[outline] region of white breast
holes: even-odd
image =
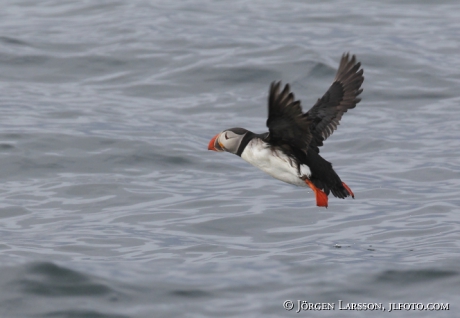
[[[304,176],[311,177],[311,172],[307,165],[300,165],[300,176],[294,161],[280,151],[272,150],[268,144],[258,138],[253,138],[247,145],[241,155],[241,158],[275,178],[285,182],[299,186],[308,186],[300,177],[306,175]]]

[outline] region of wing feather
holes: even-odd
[[[364,80],[361,64],[356,62],[356,56],[350,57],[348,53],[342,56],[334,81],[327,91],[307,113],[303,113],[300,101],[295,99],[294,95],[290,90],[289,83],[280,92],[281,82],[272,82],[269,90],[268,107],[268,118],[266,123],[269,130],[267,140],[271,145],[280,147],[290,152],[295,148],[307,153],[309,146],[319,153],[319,148],[323,143],[337,128],[344,113],[353,108],[360,102],[359,96],[363,91],[361,87]]]
[[[342,56],[334,81],[328,90],[304,116],[310,118],[311,122],[311,128],[312,137],[311,146],[319,153],[318,147],[322,146],[324,141],[336,130],[344,113],[353,108],[362,100],[358,97],[362,92],[361,86],[364,80],[361,64],[356,62],[356,58],[354,55],[350,58],[348,53]]]
[[[301,104],[299,100],[295,100],[294,94],[290,90],[289,84],[286,84],[280,93],[281,82],[273,82],[270,87],[268,102],[268,113],[267,126],[269,130],[268,140],[272,145],[284,148],[288,147],[300,149],[306,153],[309,144],[312,138],[310,131],[309,119],[303,116]]]

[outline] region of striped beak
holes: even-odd
[[[221,133],[220,133],[216,135],[210,140],[210,141],[208,145],[208,150],[210,150],[218,152],[224,151],[224,149],[222,145],[221,145],[219,141],[219,137]]]

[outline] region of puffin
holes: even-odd
[[[350,196],[354,199],[354,194],[348,185],[343,182],[333,168],[331,163],[326,160],[320,155],[319,147],[323,146],[323,142],[336,130],[344,113],[353,108],[360,102],[359,96],[363,90],[361,86],[364,80],[361,63],[356,61],[355,55],[347,53],[342,55],[336,75],[333,82],[325,94],[307,112],[303,113],[300,99],[296,100],[287,83],[282,89],[281,81],[271,83],[268,98],[268,118],[266,122],[268,132],[257,134],[243,128],[232,128],[224,130],[213,137],[208,144],[208,150],[219,152],[228,152],[239,156],[244,160],[275,178],[293,185],[311,188],[315,195],[317,207],[328,207],[328,196],[331,192],[335,197],[343,199]]]

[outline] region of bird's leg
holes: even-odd
[[[354,200],[354,194],[350,188],[343,182],[342,183],[342,184],[344,187],[349,193],[352,197]]]
[[[317,206],[322,207],[328,207],[328,196],[320,189],[315,186],[310,180],[306,179],[305,178],[305,182],[314,192],[315,193]]]

